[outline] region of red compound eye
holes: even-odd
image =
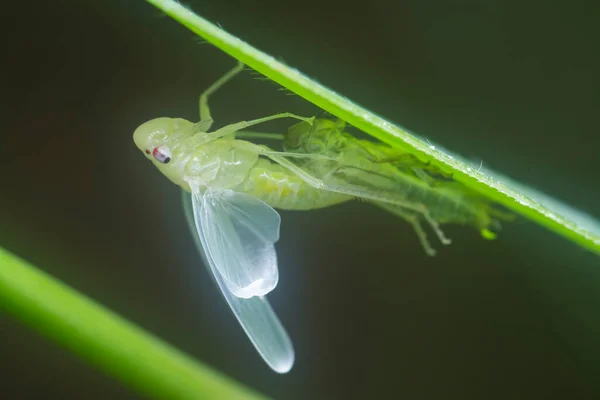
[[[158,147],[153,149],[152,154],[155,159],[159,162],[164,164],[169,163],[171,159],[170,156],[170,152],[166,149],[163,147]]]

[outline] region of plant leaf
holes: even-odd
[[[454,179],[514,211],[581,245],[586,248],[600,254],[600,222],[591,217],[541,193],[491,171],[483,169],[404,130],[307,77],[297,70],[283,64],[274,58],[255,48],[192,12],[173,0],[146,0],[218,48],[305,99],[370,135],[392,146],[399,147],[415,155],[423,161],[428,161],[440,167],[443,171],[452,173]]]

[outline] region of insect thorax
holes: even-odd
[[[248,176],[249,172],[257,162],[259,157],[257,154],[233,147],[227,140],[216,140],[202,145],[194,149],[186,163],[184,170],[185,180],[196,180],[204,185],[216,188],[232,189],[240,185]]]

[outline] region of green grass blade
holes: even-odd
[[[447,172],[451,172],[456,180],[514,211],[599,254],[600,254],[600,222],[551,198],[490,171],[474,166],[469,162],[449,152],[427,142],[391,123],[316,82],[296,70],[285,65],[206,20],[172,0],[146,0],[215,46],[298,95],[385,143],[409,151],[424,161],[429,161]]]
[[[8,252],[0,247],[0,307],[14,315],[45,335],[84,358],[108,374],[149,397],[159,399],[265,399],[258,394],[227,377],[197,362],[69,287]]]

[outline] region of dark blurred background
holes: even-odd
[[[579,399],[600,397],[600,266],[599,257],[525,220],[505,225],[499,240],[489,242],[467,227],[446,227],[454,242],[434,258],[426,257],[409,225],[359,202],[307,213],[284,212],[279,253],[281,281],[269,298],[295,343],[298,359],[292,372],[280,377],[267,368],[245,336],[201,264],[184,221],[177,188],[161,176],[136,149],[130,136],[139,123],[163,115],[197,120],[197,95],[236,62],[210,45],[200,45],[194,35],[143,1],[64,2],[13,2],[3,8],[2,91],[0,244],[184,351],[259,391],[279,399],[349,399],[378,398],[435,399]],[[552,6],[545,1],[452,0],[438,1],[303,2],[189,1],[196,12],[364,106],[445,147],[561,199],[600,218],[598,179],[598,108],[600,104],[599,5],[579,0]],[[0,313],[0,385],[3,398],[136,399],[137,395],[11,318]],[[321,112],[312,105],[246,73],[210,99],[218,126],[287,110],[309,116]],[[291,122],[281,120],[262,129],[279,133]]]

